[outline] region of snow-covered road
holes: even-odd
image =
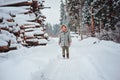
[[[72,41],[73,41],[71,46],[70,49],[70,59],[62,59],[61,54],[61,49],[58,45],[57,43],[58,39],[56,38],[52,39],[51,40],[47,46],[39,47],[35,47],[27,49],[28,48],[22,48],[16,51],[12,51],[4,54],[0,54],[0,80],[120,80],[120,75],[119,77],[120,71],[120,62],[119,64],[120,58],[120,44],[115,43],[110,41],[101,41],[95,38],[90,38],[82,40],[84,41],[79,41],[77,38],[73,38]]]

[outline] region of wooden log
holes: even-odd
[[[1,7],[10,6],[31,6],[32,4],[32,2],[24,1],[26,2],[22,2],[10,4],[1,5]]]
[[[24,14],[29,14],[33,12],[31,11],[26,11],[28,12],[24,12]]]
[[[5,52],[9,51],[9,47],[7,46],[0,46],[0,52]]]
[[[47,44],[48,43],[45,43],[41,44],[38,45],[42,46],[46,46]]]
[[[14,20],[12,19],[7,19],[8,22],[14,22]]]
[[[3,21],[3,18],[0,18],[0,23],[4,22]]]
[[[38,42],[31,41],[27,41],[25,42],[29,45],[27,46],[35,46],[39,45]]]
[[[34,36],[28,37],[25,36],[25,39],[34,39],[35,37]]]
[[[9,32],[11,31],[7,28],[1,28],[1,30],[5,30]]]
[[[10,47],[9,50],[16,50],[18,48],[16,47]]]
[[[20,36],[20,31],[16,32],[14,32],[14,35],[18,37]]]
[[[34,34],[34,36],[44,36],[44,34]]]
[[[33,13],[34,12],[38,10],[38,1],[37,0],[33,0],[32,3],[32,5],[31,5],[33,9]]]

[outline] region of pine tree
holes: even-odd
[[[77,29],[79,25],[78,21],[79,22],[78,18],[79,20],[79,4],[80,4],[79,0],[68,0],[67,3],[67,10],[70,18],[69,25],[71,25],[70,28],[71,26],[71,30],[77,32]]]
[[[101,26],[107,30],[110,28],[110,29],[114,29],[115,22],[118,21],[118,18],[116,19],[117,18],[115,17],[119,17],[119,12],[118,14],[117,10],[120,11],[120,9],[117,7],[120,7],[120,1],[116,0],[115,1],[113,0],[86,0],[84,6],[83,11],[84,9],[84,23],[86,23],[90,25],[91,25],[91,18],[93,17],[89,17],[93,15],[94,19],[94,25],[95,29],[99,29],[100,22],[104,23],[103,24],[103,26]],[[91,15],[91,10],[90,12],[91,6],[93,8],[93,12]]]
[[[66,17],[65,6],[62,0],[61,0],[60,12],[61,20],[60,18],[60,23],[62,26],[65,22]]]
[[[89,31],[87,31],[91,33],[92,34],[90,35],[95,37],[96,32],[97,33],[101,33],[101,30],[106,30],[108,32],[110,30],[115,30],[115,25],[119,20],[120,22],[120,0],[66,0],[66,10],[68,14],[69,20],[68,26],[69,26],[71,30],[79,33],[82,34],[82,33],[86,27],[85,25],[86,23],[89,27]],[[96,36],[97,38],[97,35]]]

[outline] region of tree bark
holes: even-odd
[[[93,12],[94,14],[93,9],[93,7],[91,7],[91,36],[94,37],[95,37],[95,32],[94,21],[94,17]]]

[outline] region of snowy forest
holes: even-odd
[[[65,2],[64,2],[61,0],[61,15],[60,24],[67,24],[71,31],[73,31],[81,36],[81,40],[82,39],[85,37],[90,37],[88,36],[97,37],[100,39],[109,40],[111,40],[119,43],[120,41],[120,10],[120,0],[65,0]]]
[[[0,80],[120,80],[120,22],[120,0],[0,0]]]

